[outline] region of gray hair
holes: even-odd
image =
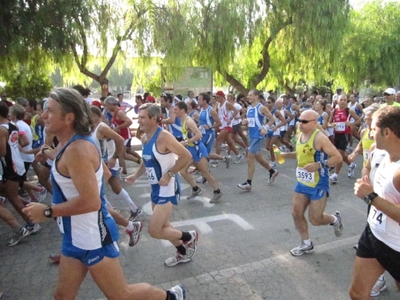
[[[18,97],[16,100],[17,104],[22,105],[20,106],[24,106],[28,104],[28,100],[26,98],[22,97]]]
[[[56,101],[60,104],[63,115],[70,113],[72,113],[75,117],[73,124],[73,128],[76,133],[82,135],[86,136],[90,135],[93,127],[91,116],[92,114],[90,110],[89,106],[82,96],[77,90],[70,88],[55,88],[48,97]]]
[[[118,105],[119,102],[118,99],[113,96],[108,96],[104,101],[105,104]]]
[[[16,104],[10,108],[10,111],[11,115],[16,116],[14,117],[18,120],[22,120],[24,118],[26,111],[24,107],[22,105]]]
[[[156,117],[157,121],[161,116],[161,111],[159,106],[155,104],[151,103],[144,103],[146,104],[142,104],[139,108],[139,111],[143,110],[147,110],[148,111],[148,115],[151,120],[154,117]],[[180,101],[179,103],[181,103]]]

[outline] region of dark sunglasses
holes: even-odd
[[[303,124],[306,124],[313,121],[317,121],[315,119],[313,120],[301,120],[299,119],[298,121]]]
[[[391,96],[391,94],[385,93],[382,95],[387,96]]]

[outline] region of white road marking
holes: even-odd
[[[207,223],[224,220],[230,220],[236,224],[244,230],[252,230],[255,228],[241,217],[235,214],[222,214],[218,215],[182,221],[171,222],[171,225],[176,228],[183,226],[195,226],[201,234],[209,234],[212,230],[211,226]],[[168,241],[162,240],[163,246],[169,246],[172,244]]]

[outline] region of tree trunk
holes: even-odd
[[[222,70],[218,69],[217,71],[222,75],[229,84],[241,94],[245,96],[247,96],[249,90],[246,88],[245,88],[243,84],[239,82],[236,78],[226,72]]]
[[[108,86],[109,81],[108,79],[104,77],[100,77],[98,83],[99,81],[99,83],[101,87],[101,96],[103,97],[107,97],[107,96],[109,92],[109,84]]]
[[[295,86],[294,88],[290,87],[288,83],[285,83],[284,88],[285,86],[286,94],[289,95],[293,96],[295,93]]]

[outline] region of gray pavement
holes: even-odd
[[[345,228],[342,237],[336,239],[332,226],[318,227],[310,226],[310,234],[316,248],[313,253],[293,258],[288,251],[301,241],[291,218],[291,196],[295,181],[294,175],[295,161],[288,161],[283,165],[277,165],[280,173],[273,185],[267,186],[268,173],[257,165],[252,192],[242,192],[236,185],[246,180],[247,166],[245,161],[238,165],[232,164],[228,171],[223,163],[211,170],[219,182],[224,193],[220,203],[214,205],[209,203],[212,193],[210,185],[200,185],[204,193],[195,200],[184,200],[191,190],[185,182],[182,198],[172,217],[173,225],[182,230],[197,229],[200,233],[198,251],[192,262],[171,268],[164,267],[164,260],[173,255],[176,249],[167,243],[151,238],[146,231],[150,212],[149,187],[143,177],[134,185],[123,184],[133,199],[146,212],[141,218],[145,225],[140,242],[134,247],[128,247],[128,238],[121,229],[120,246],[121,252],[120,261],[128,283],[146,282],[166,289],[175,284],[184,284],[188,291],[188,299],[222,299],[349,299],[348,292],[355,253],[354,247],[365,225],[366,207],[365,203],[353,195],[354,179],[347,179],[347,167],[343,168],[339,178],[339,183],[331,188],[331,196],[328,201],[326,211],[332,213],[339,209],[342,213]],[[40,232],[23,240],[14,247],[6,247],[10,230],[4,223],[0,223],[0,292],[4,292],[3,299],[51,299],[59,268],[48,260],[48,254],[60,250],[61,238],[55,222],[49,221],[43,224]],[[76,299],[106,299],[88,274]],[[387,290],[374,299],[400,299],[400,295],[392,278],[387,274]],[[128,217],[128,212],[122,203],[113,201],[109,190],[110,201]],[[129,164],[129,171],[134,172],[136,164]],[[356,162],[361,167],[361,155]],[[51,203],[51,197],[47,196],[46,202]]]

